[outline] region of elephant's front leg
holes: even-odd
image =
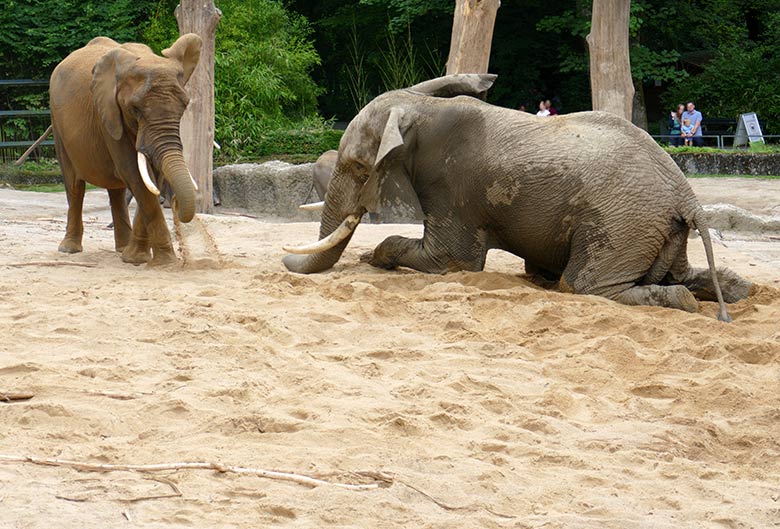
[[[148,262],[151,258],[150,244],[145,222],[139,208],[136,212],[133,223],[131,237],[129,242],[122,252],[122,260],[127,263],[136,264],[140,264]]]
[[[177,262],[177,258],[173,248],[171,236],[163,214],[162,209],[155,196],[154,201],[150,208],[151,212],[144,216],[147,221],[147,231],[153,255],[152,260],[148,262],[150,266],[155,266],[171,264]],[[139,204],[139,209],[143,208]]]
[[[391,269],[401,266],[429,273],[446,273],[448,269],[445,264],[445,260],[425,246],[424,239],[412,239],[399,236],[391,236],[386,239],[372,251],[361,256],[361,261],[366,262],[378,268]]]
[[[390,236],[376,247],[374,251],[361,257],[363,261],[380,268],[391,269],[401,266],[410,268],[424,272],[441,274],[454,271],[481,271],[484,267],[486,252],[486,248],[476,240],[463,241],[432,236],[426,228],[426,233],[422,239],[412,239],[399,236]]]

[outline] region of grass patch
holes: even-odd
[[[54,183],[50,184],[10,184],[14,189],[22,191],[43,192],[48,193],[63,192],[65,191],[64,184],[59,184]],[[91,190],[102,189],[90,184],[86,184],[86,190]]]
[[[753,143],[746,149],[736,148],[738,149],[721,149],[709,147],[703,147],[685,146],[673,147],[666,145],[661,146],[669,153],[686,154],[705,154],[709,153],[733,155],[746,154],[780,154],[780,145],[759,143]]]

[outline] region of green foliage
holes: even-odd
[[[216,136],[223,148],[223,155],[228,157],[248,152],[263,153],[269,134],[280,129],[304,128],[322,130],[327,128],[317,114],[317,97],[322,91],[311,79],[310,71],[321,62],[311,40],[311,29],[303,17],[287,12],[279,0],[222,0],[219,5],[223,12],[223,19],[218,28],[215,54]]]
[[[145,19],[153,0],[115,0],[108,2],[93,0],[76,1],[50,0],[25,1],[7,0],[0,12],[0,78],[47,78],[53,67],[72,51],[83,46],[95,36],[104,35],[120,41],[137,41],[139,23]]]
[[[273,130],[263,135],[256,153],[260,156],[283,154],[293,154],[310,153],[318,155],[330,149],[338,149],[339,142],[344,131],[319,126],[308,128],[286,129]]]
[[[454,8],[454,3],[450,0],[360,0],[360,4],[368,6],[376,6],[385,9],[388,14],[388,28],[391,33],[395,34],[408,30],[412,23],[431,14],[438,15],[452,15]]]
[[[711,61],[700,74],[692,78],[675,82],[664,96],[664,100],[670,108],[679,101],[694,100],[698,108],[707,116],[732,117],[736,120],[740,113],[755,112],[764,123],[764,134],[780,134],[780,78],[777,73],[780,69],[780,59],[775,48],[776,39],[763,44],[747,44],[741,47],[735,47],[729,44],[720,45]],[[780,30],[776,36],[780,37]]]
[[[321,63],[312,41],[312,31],[305,17],[287,11],[280,0],[220,0],[216,2],[223,14],[217,29],[215,49],[215,138],[222,148],[218,155],[223,160],[263,154],[274,144],[285,150],[287,143],[273,139],[283,131],[303,129],[306,137],[327,136],[328,125],[319,117],[317,110],[317,96],[323,92],[311,78],[311,70]],[[159,50],[167,46],[179,36],[172,12],[176,2],[171,0],[161,0],[152,19],[145,29],[144,36],[153,49]],[[297,141],[301,148],[310,145],[316,149],[317,141]]]

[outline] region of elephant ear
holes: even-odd
[[[90,88],[93,102],[101,121],[111,137],[117,141],[123,136],[123,123],[120,108],[116,100],[118,80],[124,73],[138,58],[133,53],[121,48],[115,48],[101,57],[93,68]]]
[[[382,162],[394,151],[399,147],[403,146],[404,142],[401,123],[405,112],[399,107],[393,107],[390,112],[383,132],[372,171],[368,179],[361,190],[360,197],[360,202],[367,211],[376,212],[379,206],[380,183],[380,177],[385,173],[378,168]]]
[[[201,37],[193,33],[184,34],[168,48],[162,51],[162,55],[168,58],[178,61],[182,65],[184,78],[182,85],[186,85],[198,63],[201,51],[202,43]]]
[[[437,78],[420,83],[409,88],[409,90],[418,93],[435,97],[454,97],[460,95],[466,95],[476,97],[481,97],[491,88],[497,77],[495,74],[455,74]]]
[[[401,121],[405,112],[399,107],[393,107],[390,112],[384,129],[382,135],[373,168],[377,168],[382,161],[392,152],[397,148],[403,145],[404,141],[401,129]]]

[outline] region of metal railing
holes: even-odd
[[[0,110],[0,161],[4,163],[15,160],[25,149],[31,146],[46,129],[50,122],[50,110]],[[13,80],[0,80],[0,89],[19,87],[25,87],[48,86],[48,80],[15,79]],[[23,134],[21,138],[15,134],[7,135],[8,131],[6,125],[9,120],[21,120],[26,121],[27,132]],[[43,148],[53,157],[54,141],[50,139],[41,143],[39,148]]]
[[[715,147],[721,149],[736,148],[733,146],[736,135],[732,134],[702,134],[701,138],[715,138]],[[661,140],[666,143],[670,143],[670,140],[674,138],[680,138],[680,135],[674,135],[664,134],[662,135],[652,135],[650,136],[657,140]],[[780,135],[771,135],[765,134],[762,136],[766,142],[766,140],[776,140],[777,143],[780,143]],[[726,147],[726,141],[723,140],[729,138],[731,139],[731,147]]]

